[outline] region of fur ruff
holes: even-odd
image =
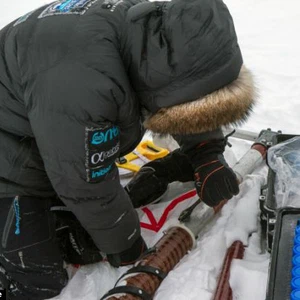
[[[162,108],[156,113],[144,121],[144,126],[153,132],[163,134],[196,134],[214,130],[222,126],[239,125],[246,121],[251,112],[256,100],[256,90],[254,86],[253,78],[251,72],[243,65],[237,79],[228,85],[214,92],[194,101],[166,108]]]

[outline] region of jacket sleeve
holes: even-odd
[[[26,104],[31,125],[48,176],[58,196],[68,206],[91,236],[99,249],[106,253],[117,253],[130,248],[140,234],[139,220],[128,196],[120,184],[118,171],[114,161],[119,156],[120,148],[120,129],[117,125],[118,106],[114,98],[123,96],[119,88],[110,79],[99,72],[75,62],[65,62],[38,75],[33,84],[31,90],[27,89],[28,97]]]
[[[179,145],[181,150],[185,153],[187,153],[191,150],[197,147],[201,143],[206,141],[219,139],[223,139],[224,137],[222,130],[220,128],[215,130],[197,134],[179,135],[172,135]]]

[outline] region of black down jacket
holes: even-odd
[[[242,59],[230,14],[221,0],[179,0],[151,3],[137,0],[66,0],[49,4],[29,13],[2,29],[0,35],[0,196],[30,195],[38,197],[50,197],[57,195],[74,213],[93,238],[96,244],[103,252],[112,253],[123,251],[132,245],[140,233],[138,218],[127,195],[120,184],[118,172],[114,162],[116,158],[134,149],[144,134],[141,117],[141,106],[154,115],[159,109],[190,101],[214,91],[236,79],[241,69]]]

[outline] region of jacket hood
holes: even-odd
[[[160,109],[189,102],[209,94],[229,84],[238,77],[243,61],[238,43],[232,18],[225,4],[220,0],[173,0],[169,2],[144,2],[133,5],[128,11],[127,16],[128,27],[126,31],[127,37],[127,43],[125,47],[125,59],[131,84],[142,106],[152,113],[156,113]]]
[[[235,125],[239,125],[247,120],[256,101],[256,90],[254,86],[253,78],[249,70],[243,66],[237,79],[228,85],[212,93],[191,102],[186,103],[167,108],[163,108],[150,116],[145,120],[144,125],[146,128],[156,133],[167,134],[195,134],[215,130],[222,126]]]

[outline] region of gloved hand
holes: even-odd
[[[177,149],[167,155],[166,157],[152,161],[144,165],[134,177],[127,185],[125,189],[129,195],[134,207],[137,208],[152,203],[160,197],[166,192],[169,183],[176,181],[186,182],[189,181],[193,181],[193,169],[189,160],[188,157]]]
[[[115,267],[126,266],[124,265],[134,264],[148,248],[143,238],[140,236],[129,249],[127,249],[119,253],[113,254],[107,254],[107,259],[110,264]]]
[[[239,187],[236,175],[226,162],[223,155],[226,143],[225,140],[216,140],[203,143],[188,153],[189,158],[190,157],[194,170],[195,186],[200,199],[209,206],[216,206],[223,200],[228,200],[239,192]]]
[[[63,258],[67,263],[85,265],[99,262],[103,260],[103,258],[99,250],[94,243],[90,236],[82,226],[72,212],[66,211],[54,211],[56,218],[56,238],[58,242]]]

